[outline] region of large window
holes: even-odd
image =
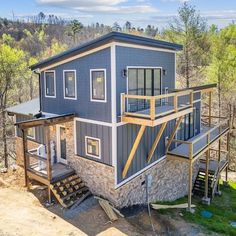
[[[93,157],[101,159],[99,158],[101,158],[100,139],[86,136],[85,139],[85,143],[86,155],[89,156]]]
[[[77,99],[77,95],[76,82],[76,71],[74,70],[67,70],[63,72],[64,74],[64,98],[69,99]]]
[[[98,69],[99,70],[91,70],[90,77],[90,85],[91,101],[104,102],[106,102],[106,72],[103,68],[102,70]]]
[[[56,84],[55,79],[55,71],[46,71],[45,74],[45,81],[44,79],[45,85],[45,96],[48,97],[56,97],[56,87],[55,82]]]

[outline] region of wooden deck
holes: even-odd
[[[72,175],[74,172],[74,170],[67,165],[61,163],[57,163],[52,165],[52,176],[51,183],[53,183],[60,180],[61,179],[65,178],[68,176]],[[40,167],[39,163],[34,163],[29,166],[28,171],[30,171],[37,175],[46,179],[47,179],[47,170],[46,165],[43,169],[41,164],[41,166]]]
[[[130,95],[126,94],[122,94],[122,113],[121,118],[122,122],[153,127],[161,124],[178,118],[192,112],[193,110],[193,90],[187,90],[185,91],[172,93],[170,94],[165,94],[154,96]],[[146,108],[142,105],[135,108],[130,108],[130,100],[134,101],[134,104],[138,104],[141,102],[145,104]],[[168,99],[168,102],[161,102],[166,99]]]
[[[219,125],[221,126],[202,127],[202,129],[200,133],[187,141],[175,140],[174,141],[181,143],[175,148],[167,152],[167,156],[169,157],[173,156],[180,157],[188,159],[194,158],[198,156],[201,153],[210,145],[216,141],[221,136],[225,134],[229,131],[229,127]]]

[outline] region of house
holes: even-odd
[[[204,195],[206,199],[213,196],[216,191],[220,173],[227,168],[228,162],[229,144],[223,149],[222,139],[225,135],[229,142],[229,123],[221,117],[212,116],[211,99],[216,85],[206,85],[185,89],[176,89],[176,53],[182,49],[182,45],[116,32],[113,32],[35,64],[31,68],[39,77],[40,98],[8,109],[9,114],[14,115],[17,128],[16,148],[18,162],[22,161],[25,168],[26,185],[32,178],[48,186],[50,201],[52,191],[58,200],[65,199],[58,189],[64,178],[68,184],[74,179],[79,179],[92,193],[108,199],[119,207],[146,203],[146,187],[151,201],[162,200],[174,200],[187,194],[189,198],[189,210],[191,206],[191,191]],[[201,121],[202,115],[202,95],[209,97],[209,113],[206,118],[207,122],[203,125]],[[77,185],[78,190],[73,189],[71,184],[68,189],[69,197],[78,192],[81,186]],[[218,160],[211,160],[213,152],[217,152]],[[211,180],[211,185],[207,183],[204,179]],[[203,190],[197,187],[203,184]],[[201,180],[202,172],[205,177]]]

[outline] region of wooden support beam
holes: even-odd
[[[188,211],[191,212],[192,198],[192,176],[193,172],[192,167],[192,163],[190,160],[189,165],[189,181],[188,196]]]
[[[151,120],[155,120],[155,99],[153,96],[150,100],[150,116]]]
[[[206,152],[206,161],[205,165],[206,163],[205,178],[205,197],[207,200],[208,196],[208,181],[209,167],[210,152],[209,148]]]
[[[228,151],[227,156],[227,160],[229,164],[230,156],[230,132],[228,132],[227,135],[227,142],[226,147],[227,145],[226,149],[227,147],[227,153]],[[228,179],[228,166],[227,164],[226,171],[225,180],[227,183]]]
[[[211,126],[212,120],[212,115],[211,117],[212,111],[212,91],[210,91],[209,94],[209,126]]]
[[[139,130],[138,134],[135,140],[132,148],[127,161],[126,162],[125,166],[122,173],[122,176],[124,179],[127,174],[129,168],[136,152],[139,144],[146,128],[146,126],[145,125],[141,125],[140,129]]]
[[[147,158],[148,163],[150,162],[152,158],[157,146],[164,131],[167,124],[167,122],[166,122],[162,124],[161,127],[158,132],[153,144],[151,149],[148,155],[148,160]]]
[[[22,129],[22,133],[23,137],[22,136],[23,146],[23,153],[24,169],[25,185],[25,187],[29,188],[29,182],[27,174],[28,163],[27,156],[27,149],[28,151],[27,142],[27,129]]]
[[[45,142],[46,146],[47,162],[47,175],[48,181],[50,184],[52,177],[52,173],[51,158],[51,153],[50,136],[50,127],[48,126],[44,126]],[[50,185],[49,183],[48,188],[48,202],[50,205],[51,201],[51,192]]]
[[[181,116],[176,123],[172,133],[168,141],[166,148],[166,153],[168,150],[169,146],[170,146],[175,135],[178,129],[178,128],[180,125],[184,117],[185,116]]]

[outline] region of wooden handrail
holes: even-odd
[[[146,117],[152,119],[150,120],[155,120],[156,117],[160,115],[165,115],[174,112],[178,112],[180,108],[178,105],[178,97],[188,95],[189,97],[189,102],[186,102],[185,107],[189,106],[193,106],[193,90],[186,90],[184,91],[179,91],[167,94],[163,94],[154,96],[136,95],[124,94],[123,92],[121,95],[121,115],[135,115],[141,117]],[[149,100],[150,109],[149,114],[138,114],[138,112],[131,112],[128,110],[126,111],[125,107],[127,106],[126,99],[148,100]],[[168,97],[173,97],[173,110],[170,110],[156,114],[156,100],[160,100],[166,98],[170,98]]]
[[[32,157],[41,161],[42,161],[46,162],[47,160],[47,159],[43,157],[36,154],[30,153],[31,152],[26,152],[27,156]]]

